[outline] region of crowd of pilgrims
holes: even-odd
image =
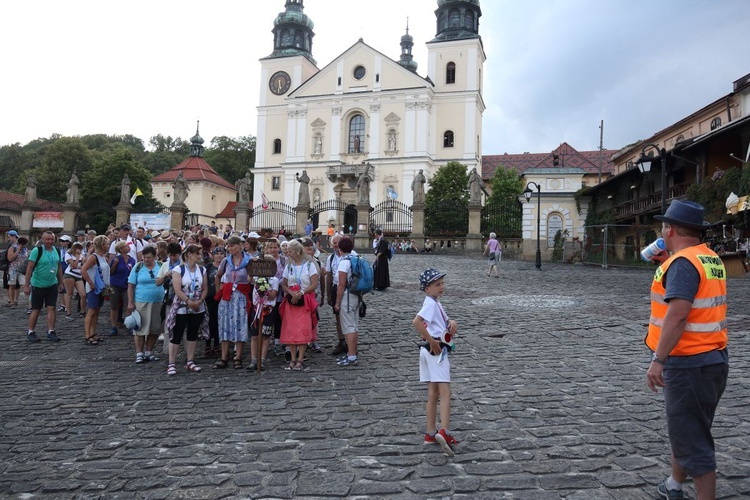
[[[111,226],[103,236],[91,231],[78,231],[75,237],[61,235],[58,248],[63,269],[64,293],[57,311],[69,319],[84,318],[84,343],[94,347],[104,340],[97,332],[101,307],[107,299],[110,305],[109,335],[114,336],[124,329],[134,335],[135,363],[158,361],[155,347],[162,340],[161,356],[168,356],[167,375],[177,374],[177,359],[183,340],[186,358],[185,371],[196,372],[203,370],[196,362],[196,350],[199,338],[205,341],[205,356],[212,360],[214,369],[267,369],[269,352],[285,356],[285,370],[305,371],[306,350],[322,351],[318,341],[319,307],[327,301],[335,314],[338,340],[332,353],[341,367],[356,364],[359,297],[338,286],[340,279],[347,279],[350,267],[346,257],[353,252],[353,239],[338,233],[326,238],[331,253],[320,252],[316,237],[289,238],[269,229],[261,232],[217,232],[215,226],[200,226],[184,231],[148,231],[140,226],[133,232],[128,223],[117,227]],[[248,276],[247,264],[259,258],[276,262],[276,275],[268,277]],[[20,294],[15,286],[8,289],[8,305],[15,308]],[[98,281],[107,286],[99,299],[90,300]],[[15,252],[21,257],[30,250],[22,237]]]

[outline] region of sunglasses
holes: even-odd
[[[154,270],[149,270],[149,272],[150,278],[155,279],[155,277],[153,271]]]

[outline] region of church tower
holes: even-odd
[[[412,49],[414,44],[413,41],[413,37],[409,35],[408,18],[407,20],[406,33],[401,38],[401,54],[399,64],[409,70],[416,73],[418,64],[413,60]]]
[[[438,0],[438,7],[435,12],[437,26],[435,38],[428,43],[428,77],[434,84],[435,96],[443,103],[438,109],[436,136],[444,148],[453,150],[454,158],[458,158],[470,168],[476,167],[480,170],[481,157],[482,117],[485,107],[482,90],[483,68],[486,57],[479,31],[479,20],[481,13],[480,0]],[[451,117],[464,116],[463,128],[459,130],[453,125]]]
[[[312,42],[314,35],[314,23],[304,12],[303,0],[286,0],[284,11],[278,14],[273,23],[273,50],[270,55],[260,60],[261,65],[258,113],[256,162],[255,166],[256,180],[254,187],[253,200],[261,200],[261,191],[282,190],[294,186],[294,178],[282,172],[282,163],[290,161],[299,161],[304,155],[304,142],[297,139],[295,131],[306,126],[306,110],[292,111],[288,109],[288,95],[319,71],[312,53]],[[294,116],[287,120],[288,113]],[[257,176],[262,171],[264,175]]]

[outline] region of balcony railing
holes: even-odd
[[[661,202],[662,194],[660,190],[641,197],[637,198],[615,206],[615,214],[616,220],[624,219],[653,212],[658,212],[661,208]],[[668,188],[667,193],[667,203],[676,198],[684,196],[688,186],[687,184],[676,184]]]

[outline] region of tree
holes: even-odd
[[[469,194],[467,190],[468,176],[466,165],[453,161],[439,168],[434,176],[428,180],[429,189],[425,197],[426,210],[425,215],[425,226],[426,234],[433,237],[455,235],[465,235],[468,231],[468,214],[467,209],[469,198]]]
[[[66,187],[75,169],[79,178],[89,170],[93,160],[91,152],[79,137],[61,137],[45,148],[40,167],[35,170],[38,185],[37,196],[42,199],[60,202],[64,202],[66,198]],[[24,182],[18,185],[18,192],[22,192],[25,181],[24,177]]]
[[[490,183],[492,193],[488,201],[497,201],[506,200],[510,198],[516,199],[522,194],[525,187],[525,183],[515,170],[500,165],[496,168]]]
[[[154,176],[167,171],[185,159],[190,154],[190,143],[178,137],[173,139],[171,136],[165,136],[158,134],[149,138],[149,144],[151,151],[147,152],[143,160],[144,167],[151,172]]]
[[[151,173],[138,162],[132,149],[119,144],[101,153],[92,166],[82,177],[81,188],[81,205],[87,210],[86,217],[88,223],[99,231],[105,230],[109,223],[114,222],[114,207],[120,202],[121,182],[126,173],[131,181],[131,194],[139,187],[143,193],[145,198],[142,202],[156,203],[152,196],[150,181],[152,177]]]
[[[217,136],[212,139],[210,147],[206,149],[204,156],[205,160],[226,180],[232,183],[245,176],[245,173],[254,166],[256,151],[256,138],[252,136],[245,136],[234,138],[223,136]],[[252,192],[252,186],[250,186],[250,192]]]

